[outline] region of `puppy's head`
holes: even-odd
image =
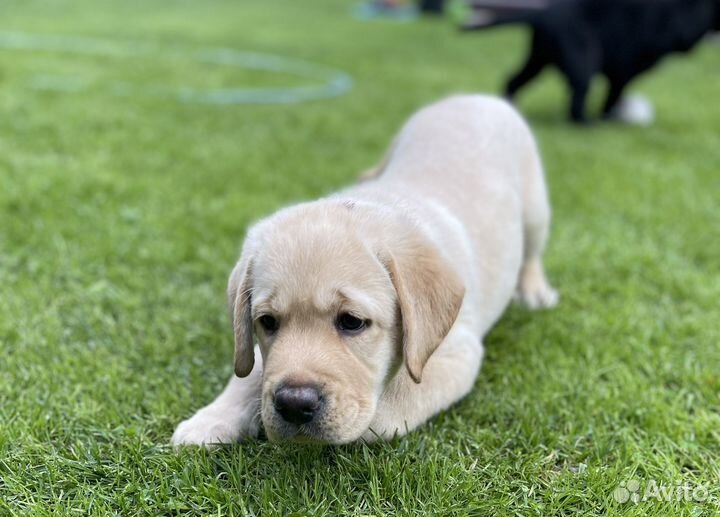
[[[241,257],[230,278],[228,292],[236,342],[235,369],[237,376],[247,376],[254,366],[254,342],[258,343],[264,360],[261,402],[262,419],[269,438],[345,443],[359,438],[369,428],[384,388],[401,367],[406,369],[415,382],[420,382],[424,365],[450,329],[458,313],[464,293],[463,285],[434,246],[414,232],[394,236],[390,247],[382,220],[370,217],[364,208],[348,203],[325,201],[288,208],[250,229]]]

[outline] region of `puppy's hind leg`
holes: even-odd
[[[556,290],[552,288],[547,279],[543,267],[542,256],[549,231],[550,217],[550,207],[541,163],[537,152],[534,148],[528,164],[524,172],[523,210],[523,221],[524,243],[523,263],[520,272],[515,296],[530,309],[553,308],[559,302],[559,296]]]

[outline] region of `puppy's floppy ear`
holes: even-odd
[[[399,252],[385,254],[384,260],[397,294],[401,314],[404,361],[409,374],[416,383],[420,383],[422,371],[427,361],[448,334],[458,315],[464,296],[465,288],[460,278],[431,242],[419,240],[405,244]]]
[[[251,311],[251,287],[252,261],[247,257],[242,257],[231,273],[228,284],[228,298],[231,318],[234,330],[235,348],[235,355],[234,364],[235,374],[239,377],[245,377],[250,373],[254,365],[253,325]]]

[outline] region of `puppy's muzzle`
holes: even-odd
[[[318,389],[313,386],[289,386],[285,385],[280,387],[275,393],[274,398],[274,407],[277,413],[287,422],[298,425],[310,423],[320,411],[322,407],[322,398]]]

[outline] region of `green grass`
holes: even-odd
[[[559,309],[535,315],[513,306],[487,338],[487,357],[474,392],[463,401],[410,436],[384,444],[320,448],[253,442],[210,452],[192,449],[176,453],[166,446],[175,425],[217,394],[231,372],[231,341],[224,296],[226,278],[249,222],[293,201],[319,196],[352,181],[358,171],[376,162],[403,120],[419,106],[455,91],[495,91],[518,62],[526,40],[518,28],[462,37],[437,19],[409,24],[355,21],[348,2],[257,0],[204,2],[15,0],[0,5],[0,30],[142,41],[163,48],[227,47],[286,55],[345,70],[354,77],[355,89],[338,99],[294,105],[217,107],[179,102],[168,96],[112,96],[104,84],[126,78],[145,86],[163,82],[201,87],[287,84],[272,74],[202,67],[181,61],[106,59],[36,51],[0,50],[0,516],[9,515],[473,515],[625,515],[710,516],[720,512],[717,502],[654,501],[619,504],[611,496],[619,484],[635,479],[673,486],[678,480],[720,496],[720,326],[717,319],[720,294],[720,105],[717,86],[720,48],[707,44],[689,59],[672,59],[634,86],[654,100],[659,120],[648,130],[604,125],[580,129],[564,124],[565,90],[559,78],[550,72],[519,101],[541,141],[554,208],[554,227],[547,258],[549,274],[563,296]],[[80,93],[47,91],[28,86],[41,74],[100,79],[96,86]]]

